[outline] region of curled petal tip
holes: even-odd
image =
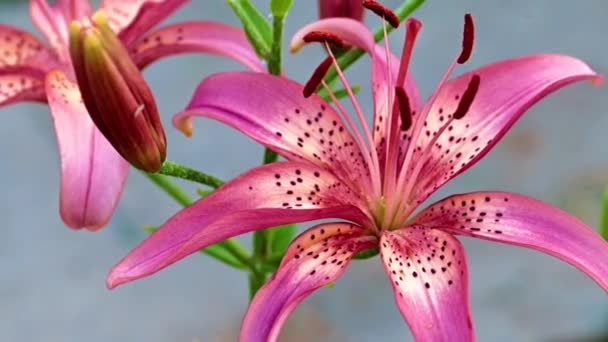
[[[182,132],[188,138],[192,136],[193,132],[192,120],[191,117],[187,116],[187,117],[176,118],[174,122],[174,124],[175,128]]]
[[[603,86],[605,81],[605,76],[601,74],[598,74],[590,80],[591,84],[594,86]]]
[[[106,287],[111,290],[119,286],[132,280],[135,278],[124,273],[127,271],[121,261],[117,264],[113,266],[113,267],[107,275],[106,278]]]
[[[108,275],[106,279],[106,285],[107,289],[111,290],[115,288],[120,284],[116,277],[112,275],[113,271],[111,271]]]
[[[305,44],[304,40],[300,39],[295,40],[294,38],[290,44],[289,49],[290,53],[297,53]]]

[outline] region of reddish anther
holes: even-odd
[[[333,62],[333,59],[330,57],[328,57],[319,64],[304,87],[303,92],[304,97],[308,98],[316,91]]]
[[[327,42],[333,45],[338,48],[343,48],[345,44],[343,40],[336,35],[331,33],[318,31],[314,31],[307,34],[303,37],[304,42],[308,43],[313,42],[319,42],[323,43]]]
[[[474,34],[475,36],[474,28],[474,24],[473,19],[470,13],[466,13],[464,19],[464,25],[462,45],[462,50],[460,55],[457,61],[460,64],[464,64],[470,57],[472,53],[474,41]]]
[[[410,102],[408,97],[403,87],[399,86],[395,87],[395,91],[396,99],[398,104],[401,120],[401,131],[407,131],[411,127],[412,123],[412,112]]]
[[[479,89],[480,81],[480,76],[474,74],[466,89],[453,115],[453,119],[462,119],[469,110],[476,95]]]
[[[390,9],[384,6],[378,2],[373,0],[364,0],[362,3],[365,8],[373,12],[382,18],[390,24],[393,28],[398,28],[400,21],[397,15]]]

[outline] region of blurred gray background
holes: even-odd
[[[160,224],[180,208],[138,173],[131,171],[123,198],[110,225],[99,233],[75,232],[63,226],[58,214],[58,156],[48,110],[42,105],[22,104],[0,109],[0,216],[3,222],[0,243],[0,341],[234,341],[247,303],[246,276],[198,253],[150,278],[108,292],[103,281],[109,268],[145,237],[142,224]],[[568,87],[532,108],[485,160],[441,190],[438,195],[485,189],[501,189],[523,193],[558,205],[596,227],[601,193],[608,181],[607,128],[608,91],[585,83]],[[477,37],[473,58],[456,73],[496,60],[534,52],[555,52],[571,54],[584,59],[600,72],[608,73],[608,2],[600,0],[573,1],[557,0],[491,0],[428,1],[416,14],[425,24],[414,54],[412,69],[423,94],[428,95],[459,48],[463,14],[470,11],[476,19]],[[591,280],[568,265],[540,253],[483,241],[464,239],[470,261],[472,309],[479,341],[588,341],[608,327],[608,296]],[[334,288],[322,288],[302,304],[289,321],[281,341],[400,341],[412,339],[394,304],[391,291],[378,258],[366,261],[356,262]],[[235,63],[212,56],[185,55],[159,62],[144,73],[158,99],[169,140],[169,158],[228,179],[261,162],[262,148],[235,131],[208,120],[196,120],[194,137],[187,139],[170,127],[170,115],[184,107],[200,79],[213,72],[242,68]],[[219,20],[239,24],[224,1],[196,1],[185,7],[167,22],[188,19]],[[285,55],[285,67],[290,77],[303,82],[323,56],[321,49],[309,47],[298,55]],[[33,30],[25,2],[0,2],[0,22]],[[298,0],[288,18],[286,39],[300,26],[316,18],[316,1]],[[364,85],[359,98],[369,113],[371,106],[368,83],[369,63],[363,60],[347,72],[352,83]],[[391,35],[392,51],[400,50],[403,30]],[[367,22],[375,26],[379,21],[367,14]],[[254,1],[266,11],[267,0]],[[400,1],[385,1],[394,8]]]

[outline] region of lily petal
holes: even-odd
[[[3,42],[0,45],[0,106],[7,105],[22,101],[33,101],[46,102],[46,97],[44,87],[44,81],[47,71],[58,64],[56,57],[52,51],[31,34],[27,32],[14,27],[0,24],[0,38]]]
[[[39,78],[30,76],[26,74],[10,74],[4,75],[0,74],[0,106],[3,106],[23,101],[28,101],[45,102],[46,100],[44,85],[43,81]]]
[[[352,188],[357,189],[369,179],[367,168],[358,146],[338,115],[329,104],[315,94],[306,99],[302,94],[302,85],[285,78],[261,73],[245,72],[231,72],[212,75],[201,82],[186,110],[175,115],[173,119],[174,125],[186,133],[190,132],[190,118],[195,115],[209,117],[230,125],[291,160],[306,160],[322,167],[329,169]]]
[[[120,197],[128,171],[128,165],[96,128],[89,117],[83,104],[76,84],[72,83],[61,71],[57,70],[49,72],[46,81],[46,91],[56,133],[61,159],[61,178],[60,211],[63,221],[70,227],[76,229],[84,227],[90,230],[96,230],[104,226],[109,220]]]
[[[39,40],[28,32],[22,30],[14,27],[0,24],[0,38],[2,42],[0,45],[0,74],[13,73],[22,73],[18,70],[13,69],[27,67],[33,69],[40,70],[40,77],[44,79],[44,73],[57,64],[56,58],[53,52]]]
[[[142,69],[151,63],[163,57],[175,54],[194,52],[210,53],[231,58],[258,72],[265,72],[266,68],[252,48],[244,32],[239,28],[219,22],[205,21],[193,21],[191,22],[182,22],[161,28],[138,40],[131,49],[135,63]]]
[[[369,222],[367,217],[361,211],[362,204],[359,198],[329,172],[309,163],[287,162],[279,162],[255,168],[236,178],[194,204],[178,212],[113,268],[107,278],[107,287],[112,288],[129,281],[141,278],[156,272],[200,249],[222,240],[254,230],[285,224],[332,217],[336,217],[359,222]]]
[[[454,233],[531,248],[549,254],[573,265],[596,281],[604,290],[608,291],[608,243],[596,232],[574,217],[552,206],[521,195],[505,192],[476,192],[466,194],[451,196],[432,205],[419,214],[413,221],[417,224],[430,225]]]
[[[469,110],[462,119],[452,121],[449,126],[439,137],[414,184],[418,184],[413,193],[411,206],[416,206],[429,196],[433,191],[477,162],[493,147],[528,108],[549,94],[564,86],[580,80],[595,79],[601,77],[583,62],[570,56],[551,54],[537,54],[506,60],[479,68],[447,82],[430,109],[423,132],[420,136],[416,145],[424,150],[434,135],[451,117],[458,105],[459,101],[473,75],[479,75],[481,81],[478,91]],[[426,160],[419,157],[412,160]]]
[[[365,230],[357,226],[346,223],[329,223],[316,226],[304,232],[293,241],[279,268],[269,281],[259,290],[253,299],[245,316],[241,329],[240,342],[271,342],[276,341],[284,323],[296,306],[315,290],[334,281],[343,274],[353,255],[362,250],[375,246],[377,242],[376,237],[363,235]]]
[[[374,99],[374,118],[373,135],[382,168],[384,164],[387,129],[387,120],[391,117],[395,95],[394,95],[400,60],[382,46],[375,44],[373,34],[365,24],[349,18],[329,18],[316,21],[301,28],[293,37],[290,44],[290,49],[295,52],[305,44],[304,38],[308,33],[317,31],[330,33],[342,39],[349,45],[353,45],[366,51],[372,57],[372,91]],[[412,110],[418,111],[420,107],[420,98],[418,89],[414,80],[408,72],[404,85]],[[401,118],[397,117],[397,125],[401,126]]]
[[[474,334],[469,303],[468,271],[464,248],[458,240],[449,233],[423,226],[411,226],[395,231],[383,231],[380,241],[380,251],[382,260],[394,291],[395,301],[401,313],[408,324],[416,341],[474,341]]]
[[[47,0],[30,0],[30,14],[34,23],[42,33],[46,36],[48,41],[62,61],[67,62],[69,58],[68,48],[69,44],[68,33],[68,26],[70,22],[90,15],[91,11],[89,0],[58,0],[51,5],[49,5]]]
[[[128,46],[139,37],[141,36],[155,25],[163,20],[174,12],[189,0],[102,0],[101,8],[107,13],[110,26],[118,35],[126,46]]]

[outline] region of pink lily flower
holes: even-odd
[[[339,278],[356,252],[377,247],[394,291],[396,304],[417,341],[474,341],[474,331],[469,305],[468,269],[464,249],[456,234],[536,249],[574,265],[608,291],[608,245],[593,229],[559,209],[519,194],[495,191],[483,191],[449,196],[412,215],[413,211],[438,188],[482,159],[528,108],[557,89],[579,80],[599,80],[600,76],[580,60],[565,55],[539,54],[500,61],[447,80],[455,65],[466,62],[473,48],[473,20],[467,15],[462,51],[449,66],[437,89],[424,104],[420,102],[416,86],[406,70],[421,22],[410,18],[401,60],[376,45],[371,32],[360,22],[343,18],[325,19],[306,26],[294,36],[291,45],[294,50],[317,38],[339,40],[365,49],[372,57],[373,127],[369,127],[352,91],[350,96],[361,130],[339,102],[333,101],[335,108],[313,93],[302,97],[303,86],[287,79],[260,73],[237,72],[214,74],[201,82],[186,110],[173,117],[176,126],[194,116],[209,117],[224,122],[284,156],[288,161],[257,167],[232,180],[210,195],[174,215],[111,270],[106,281],[109,288],[152,274],[206,246],[240,234],[282,224],[329,218],[347,220],[320,224],[303,232],[291,243],[274,275],[254,296],[242,324],[240,341],[275,341],[289,314],[313,291]],[[322,78],[316,71],[310,83],[318,85]],[[340,70],[339,74],[346,88],[350,89]]]
[[[54,124],[61,162],[60,214],[66,225],[75,229],[84,228],[96,231],[108,222],[120,197],[128,171],[128,164],[115,150],[94,125],[83,104],[80,92],[76,84],[69,52],[69,22],[92,15],[89,1],[75,0],[59,0],[50,6],[45,0],[30,0],[30,14],[35,24],[46,37],[48,46],[26,31],[5,25],[0,25],[0,107],[22,101],[31,101],[47,103],[50,109]],[[237,60],[255,70],[263,71],[264,67],[251,48],[243,32],[236,28],[220,23],[199,21],[176,23],[146,34],[150,29],[184,4],[188,0],[102,0],[100,9],[107,12],[110,25],[128,49],[137,66],[142,69],[162,57],[179,53],[199,51],[224,55]]]

